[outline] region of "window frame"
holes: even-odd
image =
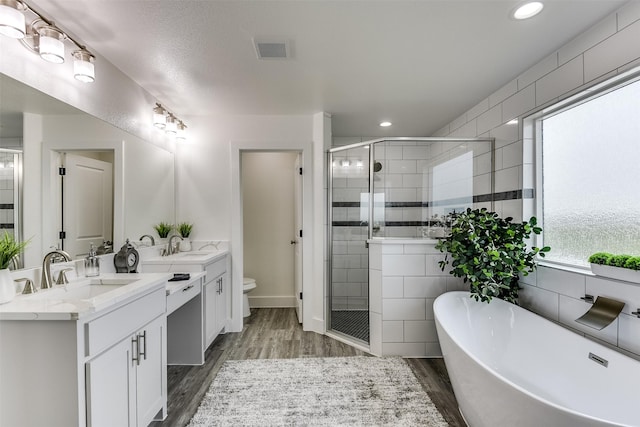
[[[532,202],[528,204],[523,198],[523,218],[528,218],[536,215],[539,224],[543,230],[540,235],[534,236],[533,244],[540,247],[544,247],[544,224],[543,205],[544,179],[542,171],[543,166],[542,161],[543,157],[542,126],[542,121],[575,107],[640,80],[640,67],[636,67],[586,87],[582,89],[577,93],[560,100],[527,116],[522,119],[522,128],[523,144],[529,143],[533,144],[534,156],[534,167],[530,169],[533,176],[523,177],[523,183],[529,178],[533,183],[535,196]],[[537,257],[538,263],[583,272],[591,271],[589,266]],[[525,163],[523,157],[523,172]]]

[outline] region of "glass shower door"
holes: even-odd
[[[330,212],[329,216],[330,226],[330,276],[328,317],[330,330],[369,344],[369,297],[368,252],[367,242],[369,221],[369,145],[333,150],[330,154]]]

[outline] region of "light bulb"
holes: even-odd
[[[0,34],[17,39],[21,39],[25,37],[26,31],[25,15],[22,13],[25,8],[24,3],[14,0],[0,0]]]

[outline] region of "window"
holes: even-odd
[[[544,244],[552,248],[546,259],[572,265],[587,266],[589,254],[600,251],[622,254],[640,255],[640,78],[636,70],[634,77],[614,86],[610,82],[577,97],[577,101],[548,109],[535,119],[538,181],[538,217],[542,219]]]

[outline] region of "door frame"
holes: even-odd
[[[230,322],[227,326],[228,332],[241,332],[244,323],[242,306],[243,286],[243,272],[244,268],[243,257],[243,218],[241,168],[241,152],[245,151],[260,152],[275,152],[280,151],[301,153],[303,173],[302,180],[302,224],[303,236],[301,240],[303,257],[302,262],[302,282],[303,296],[308,295],[303,300],[303,330],[312,330],[312,314],[311,297],[313,293],[312,285],[313,261],[312,255],[313,243],[313,187],[312,164],[312,141],[253,140],[251,141],[230,141],[231,169],[231,253],[232,257],[231,316]]]

